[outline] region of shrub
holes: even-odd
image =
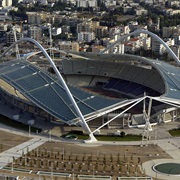
[[[123,131],[121,131],[120,135],[121,133],[121,137],[125,137],[125,132]]]

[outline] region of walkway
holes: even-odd
[[[5,151],[1,153],[0,154],[0,167],[7,165],[7,164],[12,162],[13,160],[13,156],[16,159],[22,156],[22,153],[26,154],[28,150],[31,151],[34,149],[35,149],[46,142],[48,139],[43,137],[39,138],[40,137],[36,137],[32,139],[23,143]]]
[[[171,162],[175,163],[179,163],[180,165],[180,137],[176,137],[178,138],[174,138],[159,140],[157,145],[160,147],[168,154],[173,158],[171,159],[161,159],[151,160],[146,162],[142,165],[146,172],[146,175],[150,176],[156,179],[169,180],[179,180],[180,178],[180,176],[165,175],[163,174],[157,173],[152,170],[152,166],[156,165],[155,164]]]

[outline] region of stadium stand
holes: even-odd
[[[75,64],[76,62],[76,71],[70,72],[69,72],[65,75],[71,74],[75,74],[90,75],[94,75],[93,80],[90,84],[90,85],[94,85],[98,76],[101,77],[116,78],[120,79],[125,80],[127,80],[122,82],[121,81],[121,86],[120,82],[115,86],[119,86],[120,90],[122,85],[124,88],[127,84],[128,85],[126,81],[133,82],[132,83],[132,84],[128,86],[127,85],[127,92],[128,94],[130,90],[128,90],[130,88],[137,88],[137,86],[140,85],[144,86],[144,89],[147,90],[149,88],[160,93],[164,93],[164,87],[165,89],[164,82],[161,76],[160,75],[156,70],[152,68],[150,69],[144,68],[123,63],[113,63],[102,61],[100,61],[96,62],[96,69],[95,66],[95,62],[94,62],[90,60],[85,63],[82,64],[81,61],[76,60],[72,62]],[[64,62],[64,66],[65,72],[67,71],[66,66],[70,65],[69,64],[69,60],[68,63]],[[80,66],[82,70],[79,72],[77,70],[77,66],[80,70]],[[142,91],[142,88],[139,88],[139,92]],[[81,67],[83,64],[86,66]],[[103,83],[106,80],[102,80]],[[113,88],[117,90],[119,89],[117,88]],[[88,69],[86,71],[85,67],[86,68]],[[137,93],[133,94],[136,95],[136,94]],[[134,84],[139,84],[137,85]]]
[[[51,76],[45,72],[36,67],[30,63],[26,61],[19,60],[15,60],[4,63],[0,65],[0,78],[12,85],[27,98],[31,100],[35,104],[55,117],[65,122],[70,124],[76,118],[78,122],[77,114],[66,92],[62,86],[59,80],[53,76]],[[105,108],[110,108],[115,106],[120,103],[120,100],[110,99],[105,98],[85,92],[76,87],[68,85],[70,90],[72,93],[83,115],[88,115],[96,113],[96,114],[100,113]]]

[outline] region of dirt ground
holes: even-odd
[[[63,142],[52,142],[46,142],[42,145],[25,155],[22,155],[22,157],[15,160],[14,159],[13,168],[32,170],[32,174],[19,173],[8,171],[0,170],[1,173],[9,173],[12,175],[17,175],[23,177],[27,176],[32,179],[37,178],[49,179],[52,177],[57,180],[72,179],[72,175],[70,178],[56,177],[58,176],[52,176],[52,173],[65,173],[74,174],[74,179],[78,179],[77,176],[79,174],[90,175],[111,176],[115,179],[120,176],[145,176],[145,173],[141,166],[143,162],[153,159],[168,158],[172,158],[162,150],[162,149],[155,145],[150,145],[141,147],[139,146],[135,146],[109,145],[78,144]],[[29,138],[3,131],[0,131],[0,148],[1,152],[20,144],[30,139]],[[50,172],[49,176],[39,175],[36,173],[39,171]],[[10,169],[12,166],[12,162],[8,165]]]
[[[0,152],[6,151],[7,150],[24,142],[25,142],[30,139],[30,138],[15,134],[4,131],[0,131]]]
[[[57,173],[66,173],[73,174],[76,179],[78,174],[89,175],[111,176],[115,179],[120,176],[146,176],[144,171],[141,167],[142,163],[149,160],[153,159],[168,158],[172,158],[161,150],[158,146],[154,145],[142,146],[144,147],[136,146],[105,145],[97,146],[89,144],[78,144],[55,142],[51,142],[46,142],[41,146],[22,157],[14,161],[14,168],[28,169],[33,171],[32,176],[36,176],[37,172],[40,171],[51,172],[48,174]],[[40,176],[44,179],[48,179],[49,177],[42,175]],[[64,178],[54,177],[56,180]],[[13,165],[9,164],[9,168]],[[67,179],[73,179],[72,178],[65,178]]]
[[[147,161],[153,158],[169,158],[171,157],[164,152],[163,153],[162,149],[155,145],[151,145],[140,147],[141,146],[136,146],[108,145],[94,146],[90,144],[80,144],[64,143],[48,142],[39,147],[39,149],[42,149],[47,148],[48,151],[51,151],[53,149],[55,151],[64,151],[65,154],[84,155],[82,154],[91,154],[95,156],[105,156],[103,155],[109,156],[114,155],[112,156],[117,156],[119,152],[120,156],[124,156],[125,153],[127,157],[128,156],[131,157],[131,156],[136,157],[141,157],[142,162]]]

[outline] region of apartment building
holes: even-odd
[[[115,39],[116,40],[120,37],[125,34],[129,34],[130,30],[129,26],[119,25],[121,26],[118,26],[114,27],[109,30],[109,36],[111,39]]]
[[[175,33],[173,36],[174,41],[175,45],[180,45],[180,33]]]
[[[28,12],[26,13],[28,17],[28,24],[32,25],[32,24],[36,25],[40,25],[44,22],[48,23],[52,23],[53,18],[52,18],[51,14],[44,12],[39,13],[37,12]]]
[[[7,29],[8,25],[3,23],[0,23],[0,30],[1,32],[4,31],[2,32],[7,31]]]
[[[139,47],[142,47],[142,43],[139,38],[131,38],[130,40],[124,43],[124,51],[126,52],[133,53],[141,48]]]
[[[176,55],[180,60],[180,46],[174,45],[175,46],[171,46],[172,51],[176,54]],[[171,58],[172,58],[170,55],[168,56]]]
[[[86,32],[92,32],[93,31],[93,27],[91,22],[84,22],[77,24],[77,33]]]
[[[147,15],[148,11],[147,10],[142,8],[139,8],[135,10],[137,16]]]
[[[76,6],[78,7],[82,7],[86,8],[91,7],[97,7],[97,0],[76,0]]]
[[[100,38],[98,39],[105,37],[109,36],[108,35],[108,27],[106,26],[99,26],[95,28],[95,34],[96,38]]]
[[[28,20],[28,24],[35,24],[39,25],[42,24],[43,18],[42,20],[42,15],[40,13],[32,12],[27,12]]]
[[[6,42],[7,46],[9,46],[15,42],[14,38],[14,34],[13,31],[8,31],[10,32],[6,32]],[[23,33],[19,32],[16,32],[16,36],[18,41],[19,39],[23,38]]]
[[[81,32],[79,33],[78,34],[78,42],[90,42],[95,39],[95,35],[94,32]]]
[[[174,37],[172,36],[176,33],[180,33],[180,25],[176,26],[166,27],[163,27],[163,35],[162,33],[163,37],[163,38],[167,38]]]
[[[37,41],[41,41],[42,37],[42,29],[40,27],[36,26],[31,26],[28,30],[28,37],[35,39]]]
[[[91,49],[92,47],[92,53],[97,53],[102,51],[105,47],[101,45],[92,45]]]
[[[12,6],[12,0],[0,0],[0,8],[4,8]]]
[[[157,54],[163,54],[165,52],[165,48],[164,47],[160,42],[153,38],[152,39],[152,51]]]
[[[79,52],[79,43],[75,42],[67,41],[60,41],[59,43],[58,41],[59,49],[64,51],[67,52]]]

